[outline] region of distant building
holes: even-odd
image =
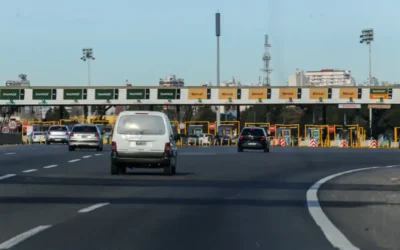
[[[305,75],[303,70],[296,69],[296,71],[294,75],[290,75],[288,78],[288,86],[293,86],[291,87],[299,86],[303,86],[307,84],[307,79],[306,75]]]
[[[30,82],[27,78],[27,75],[25,74],[20,74],[17,76],[21,79],[16,81],[12,80],[6,81],[5,86],[10,87],[30,87]]]
[[[183,87],[184,85],[184,79],[182,78],[176,78],[176,75],[170,75],[162,79],[160,78],[159,82],[159,86],[170,87]]]
[[[307,85],[312,86],[354,86],[355,84],[354,78],[351,77],[351,71],[349,70],[326,69],[325,69],[323,69],[319,71],[307,71],[305,75],[307,78]]]

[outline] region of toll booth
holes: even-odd
[[[241,132],[240,129],[240,122],[238,121],[220,121],[220,123],[218,127],[217,122],[215,122],[217,129],[214,130],[214,134],[217,135],[217,134],[223,136],[229,136],[231,137],[236,136]]]
[[[393,130],[394,134],[393,132],[394,136],[394,142],[399,142],[399,136],[398,138],[400,131],[400,127],[394,127],[394,132]]]
[[[280,137],[285,140],[287,146],[297,146],[299,145],[300,137],[300,125],[298,124],[276,124],[275,127],[275,135],[274,139],[278,139]]]
[[[320,125],[310,124],[306,124],[304,128],[304,136],[305,140],[309,140],[313,139],[317,141],[319,146],[329,145],[330,140],[329,139],[328,133],[329,129],[329,125]]]
[[[267,133],[269,135],[271,134],[269,130],[270,128],[270,123],[262,122],[247,122],[243,125],[245,125],[245,127],[253,126],[257,127],[261,127],[264,128],[264,129]]]
[[[210,131],[209,126],[209,122],[207,121],[188,121],[184,123],[185,126],[184,130],[184,134],[188,136],[193,134],[200,135],[204,133],[209,133]]]
[[[334,125],[334,136],[335,140],[339,140],[343,139],[348,141],[348,146],[351,147],[359,147],[360,145],[360,134],[359,125],[355,124],[356,125],[347,125],[343,127],[342,125]]]

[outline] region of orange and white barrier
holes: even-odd
[[[370,145],[369,143],[370,148],[377,148],[377,141],[375,140],[370,140]]]
[[[279,145],[282,146],[286,146],[286,140],[282,138],[280,139],[279,140]]]
[[[317,141],[315,139],[311,139],[309,143],[309,147],[317,147],[318,145]]]
[[[347,140],[341,140],[340,143],[339,147],[342,148],[347,148],[348,146]]]

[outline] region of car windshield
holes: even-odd
[[[264,134],[263,130],[261,129],[243,129],[242,134],[244,136],[250,135],[255,136],[263,136]]]
[[[123,115],[118,122],[117,131],[118,134],[141,135],[164,135],[166,132],[166,130],[163,118],[159,116],[145,115]]]
[[[67,127],[65,126],[54,126],[50,127],[49,131],[68,131]]]
[[[95,126],[77,126],[75,127],[74,127],[72,132],[77,133],[94,133],[98,132]]]

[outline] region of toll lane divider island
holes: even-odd
[[[77,105],[197,105],[209,104],[212,105],[248,105],[281,104],[293,105],[300,104],[334,104],[347,105],[347,108],[359,108],[358,105],[364,104],[377,105],[381,108],[386,107],[390,108],[390,104],[400,104],[400,88],[390,87],[335,87],[327,88],[315,87],[301,88],[279,87],[193,87],[176,88],[141,86],[143,87],[119,87],[112,86],[108,87],[58,87],[54,88],[44,87],[17,88],[3,87],[0,88],[0,105],[64,105],[68,106]]]

